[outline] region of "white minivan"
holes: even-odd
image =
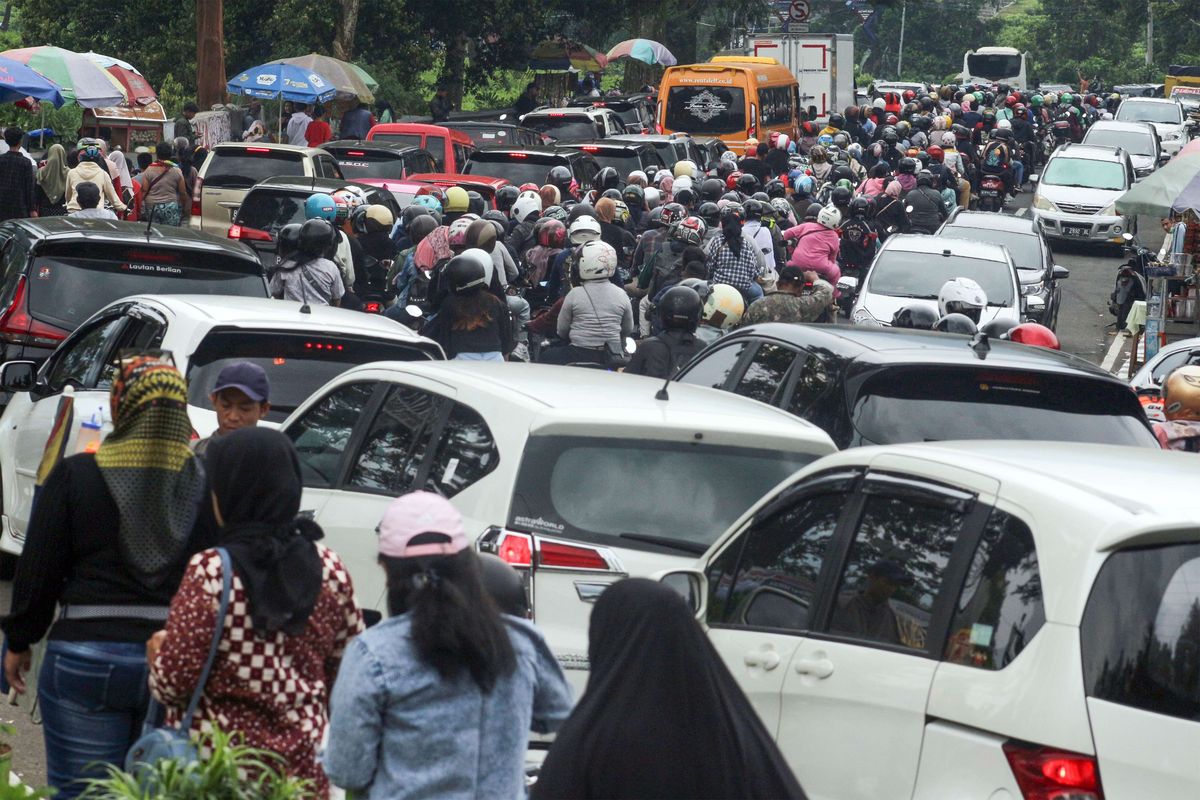
[[[1200,796],[1200,499],[1200,460],[1193,455],[1115,446],[1007,441],[962,441],[851,449],[814,463],[766,497],[715,543],[697,568],[659,576],[689,596],[711,640],[761,716],[809,797],[818,800],[989,798],[993,800],[1193,800]]]

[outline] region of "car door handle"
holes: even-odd
[[[832,675],[834,671],[834,665],[830,660],[822,658],[823,659],[803,659],[797,660],[794,664],[794,668],[797,673],[807,675],[811,675],[819,679],[825,679]]]
[[[744,655],[744,661],[745,665],[753,667],[758,666],[767,671],[772,670],[779,666],[781,659],[778,653],[772,650],[762,650],[749,652]]]

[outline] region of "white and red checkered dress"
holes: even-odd
[[[193,733],[210,731],[214,724],[227,732],[242,732],[248,745],[273,751],[284,757],[289,774],[314,781],[318,796],[328,796],[328,782],[315,758],[326,728],[329,696],[345,647],[363,628],[363,617],[355,602],[350,576],[337,554],[318,543],[323,565],[323,586],[305,632],[299,636],[254,633],[243,585],[236,574],[216,660],[193,722]],[[166,638],[151,668],[150,683],[154,695],[168,708],[168,723],[177,725],[196,686],[210,646],[222,585],[222,563],[216,550],[206,550],[193,556],[179,589],[171,603]]]

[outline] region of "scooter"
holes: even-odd
[[[1115,317],[1115,327],[1119,330],[1124,329],[1127,317],[1134,302],[1147,300],[1148,294],[1148,285],[1146,275],[1146,266],[1154,261],[1154,254],[1146,248],[1140,245],[1131,234],[1126,233],[1123,237],[1125,241],[1125,251],[1130,258],[1118,268],[1113,291],[1110,295],[1108,306],[1110,311]]]
[[[980,178],[980,187],[977,208],[981,211],[1001,212],[1004,203],[1005,189],[1002,177],[994,174],[983,174]]]

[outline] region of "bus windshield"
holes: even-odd
[[[1018,52],[973,52],[965,55],[963,80],[980,80],[992,82],[1005,82],[1019,89],[1024,89],[1026,68],[1024,55]]]

